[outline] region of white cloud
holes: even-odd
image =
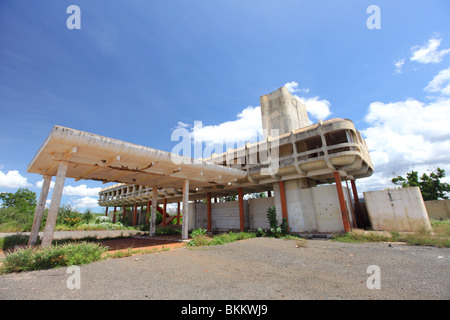
[[[361,180],[361,186],[373,190],[381,189],[394,186],[390,181],[394,176],[403,175],[412,170],[423,172],[440,167],[450,173],[450,125],[450,99],[442,99],[426,104],[413,99],[391,103],[375,102],[370,104],[365,120],[370,126],[366,129],[361,131],[368,145],[375,172],[371,178]]]
[[[298,99],[301,103],[305,104],[308,113],[313,117],[318,120],[325,120],[331,113],[330,109],[331,103],[327,100],[324,99],[320,100],[318,96],[310,98],[298,97],[300,96],[294,95],[296,99]]]
[[[440,71],[427,86],[424,90],[431,93],[439,93],[445,95],[450,95],[450,67],[448,68]]]
[[[23,176],[16,170],[9,171],[5,174],[4,172],[0,170],[0,187],[5,188],[15,188],[26,187],[30,187],[31,185],[32,184],[28,183],[27,178]]]
[[[289,82],[284,84],[284,85],[290,93],[300,92],[303,93],[307,93],[311,90],[308,88],[301,88],[297,87],[299,86],[297,82],[296,81],[293,81]]]
[[[307,98],[296,95],[293,96],[306,106],[307,111],[311,116],[317,120],[325,120],[331,113],[330,108],[331,104],[328,100],[322,99],[322,100],[317,96],[311,98]],[[292,81],[284,84],[284,85],[291,94],[296,93],[294,92],[307,93],[311,90],[307,88],[299,88],[297,81]]]
[[[40,188],[41,189],[43,185],[44,180],[39,180],[41,181],[36,182],[36,187]],[[53,182],[52,180],[50,183],[50,189],[53,189],[55,184],[54,180]]]
[[[402,68],[405,62],[405,61],[404,57],[403,59],[399,59],[395,62],[394,63],[395,68],[396,66],[395,73],[399,74],[402,73]]]
[[[90,208],[94,208],[99,207],[98,202],[97,204],[98,198],[85,196],[85,197],[78,199],[74,199],[73,202],[73,207],[78,208],[83,208],[85,207]]]
[[[100,187],[94,188],[88,188],[85,184],[74,187],[72,186],[65,186],[63,190],[63,194],[65,195],[72,196],[86,196],[84,197],[91,196],[97,196],[101,189]]]
[[[427,64],[428,63],[437,63],[441,62],[444,56],[450,53],[450,49],[437,50],[441,43],[441,39],[435,38],[431,38],[426,45],[422,46],[415,46],[411,48],[412,54],[410,58],[411,61],[415,61],[421,63]]]
[[[203,126],[201,122],[195,122],[194,126],[191,130],[191,134],[195,141],[202,141],[211,144],[220,144],[228,142],[235,142],[239,145],[243,145],[243,143],[250,141],[257,141],[258,135],[262,135],[262,124],[260,106],[255,107],[249,106],[239,113],[236,120],[224,122],[218,125],[213,125]]]

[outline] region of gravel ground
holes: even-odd
[[[289,300],[308,299],[435,299],[450,300],[450,248],[421,247],[398,244],[376,243],[353,244],[334,242],[327,240],[308,240],[305,247],[297,246],[297,241],[265,238],[255,238],[219,246],[175,249],[169,251],[102,261],[80,267],[81,289],[67,289],[67,280],[72,275],[67,273],[67,268],[11,274],[0,276],[0,299],[187,299],[238,300],[242,299],[257,300],[285,299]],[[366,269],[372,264],[380,267],[381,289],[368,289],[366,283],[369,276]]]

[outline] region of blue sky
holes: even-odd
[[[175,128],[185,127],[193,133],[202,134],[193,124],[200,120],[211,135],[245,128],[250,132],[258,129],[259,97],[289,83],[290,91],[306,103],[312,121],[336,117],[352,119],[369,144],[376,174],[359,182],[360,191],[383,189],[392,177],[412,170],[426,171],[441,165],[450,175],[450,42],[450,1],[361,1],[287,1],[209,1],[205,0],[163,1],[81,1],[30,1],[2,0],[0,8],[0,191],[14,192],[19,187],[27,187],[39,194],[40,176],[26,172],[27,166],[55,124],[169,151],[175,146],[170,136]],[[101,211],[95,204],[98,189],[106,186],[97,182],[67,179],[63,201],[82,210],[88,207]],[[81,9],[81,29],[69,30],[66,25],[68,6],[75,4]],[[381,29],[368,29],[366,23],[371,14],[365,11],[371,4],[380,7]]]

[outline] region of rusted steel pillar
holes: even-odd
[[[363,228],[364,226],[364,220],[362,214],[361,206],[359,201],[355,180],[351,180],[351,183],[353,194],[355,205],[355,211],[357,219],[357,224],[358,228]]]
[[[116,221],[116,217],[117,207],[115,206],[114,208],[112,222],[115,223]]]
[[[163,219],[162,223],[165,227],[166,223],[166,214],[167,204],[167,200],[166,197],[163,201]]]
[[[338,195],[340,206],[343,223],[345,233],[351,231],[351,227],[349,221],[347,210],[345,203],[344,195],[339,172],[335,171],[334,174],[335,181],[336,183],[336,187]]]
[[[105,216],[108,216],[108,213],[109,207],[106,207]]]
[[[212,227],[211,226],[211,192],[207,192],[207,231],[210,232],[211,232]]]
[[[137,203],[134,204],[133,219],[133,226],[137,225],[136,224],[137,218]]]
[[[124,204],[123,211],[123,221],[125,224],[126,211],[126,207]]]
[[[280,199],[282,211],[282,218],[285,218],[287,223],[287,230],[289,233],[289,226],[288,215],[287,206],[285,189],[285,185],[284,181],[279,181],[279,185]]]
[[[147,205],[147,213],[146,222],[147,222],[149,221],[150,211],[151,202],[152,201],[148,200]]]
[[[180,211],[181,213],[180,206],[180,202],[178,202],[177,205],[177,225],[181,224],[180,223]]]
[[[239,211],[240,221],[240,231],[243,232],[245,228],[245,223],[244,210],[243,195],[243,191],[242,187],[239,187],[238,190]]]

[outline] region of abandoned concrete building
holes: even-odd
[[[130,217],[130,223],[137,224],[150,217],[150,236],[155,235],[155,218],[157,209],[163,212],[163,224],[180,216],[182,207],[182,238],[187,240],[189,231],[201,227],[209,230],[238,230],[268,228],[267,209],[274,204],[280,221],[285,217],[290,233],[331,233],[349,231],[353,228],[362,228],[371,223],[361,209],[355,183],[357,179],[372,175],[373,168],[366,143],[351,120],[336,118],[310,125],[305,106],[289,93],[285,86],[260,98],[262,125],[265,135],[263,140],[202,159],[193,159],[176,154],[59,126],[55,126],[29,165],[28,172],[44,175],[44,181],[29,242],[35,243],[52,176],[56,178],[42,244],[51,244],[65,177],[118,183],[99,192],[99,205],[108,208],[114,208],[112,219],[116,219],[117,207],[122,209],[123,218]],[[244,200],[244,194],[268,191],[269,197]],[[178,212],[176,216],[167,216],[165,207],[171,203],[177,203]],[[238,201],[218,202],[211,199],[229,195],[237,195]]]

